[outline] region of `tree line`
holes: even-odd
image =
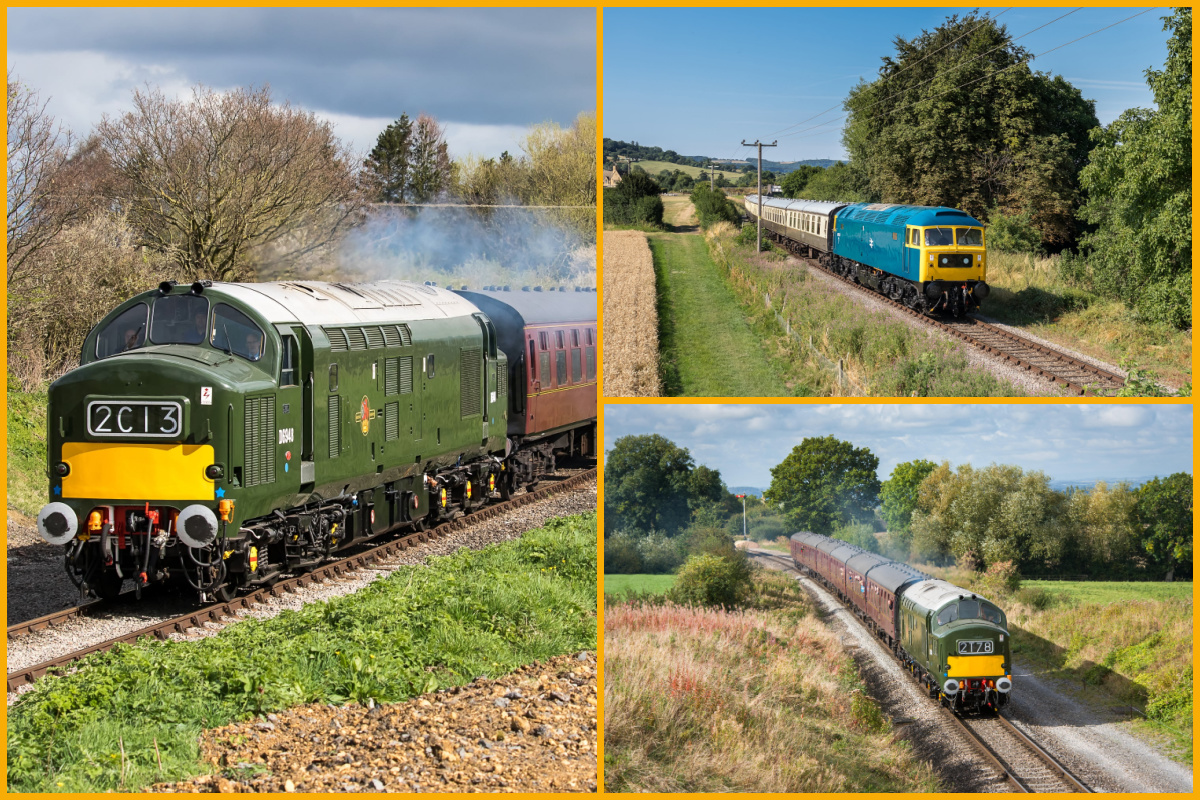
[[[401,115],[381,133],[364,162],[339,140],[328,121],[273,98],[266,87],[219,92],[198,85],[186,99],[172,99],[155,87],[134,91],[129,111],[103,119],[83,138],[56,122],[37,91],[9,72],[7,102],[8,158],[7,268],[9,369],[30,389],[74,365],[82,338],[104,313],[132,295],[165,280],[254,280],[266,264],[300,271],[330,256],[349,233],[373,219],[380,205],[417,204],[438,200],[483,206],[497,203],[572,207],[547,212],[551,223],[571,227],[585,243],[595,239],[595,116],[584,112],[566,130],[550,122],[532,128],[522,143],[523,155],[451,160],[443,126],[430,115]]]

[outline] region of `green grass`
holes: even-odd
[[[655,178],[664,168],[671,171],[680,170],[695,179],[703,171],[707,174],[708,170],[685,165],[656,161],[638,161],[633,164],[638,166]],[[741,177],[742,173],[733,171],[717,170],[718,175],[724,175],[731,182],[735,182]],[[626,167],[630,166],[626,161],[622,163]]]
[[[1022,588],[1044,589],[1057,595],[1070,604],[1085,603],[1107,604],[1141,600],[1188,600],[1192,598],[1193,586],[1192,582],[1123,582],[1022,580]]]
[[[604,592],[609,595],[626,595],[634,592],[656,594],[665,594],[674,584],[677,576],[670,574],[663,575],[655,574],[604,574]]]
[[[304,703],[391,702],[484,676],[495,677],[534,661],[596,646],[596,519],[594,513],[555,521],[515,541],[428,560],[428,565],[405,567],[352,595],[318,603],[265,620],[246,620],[204,640],[189,642],[143,642],[86,658],[72,674],[42,679],[8,711],[7,789],[11,792],[136,790],[154,781],[176,780],[211,770],[199,762],[198,735],[202,730]]]
[[[658,285],[660,362],[664,396],[779,396],[791,394],[769,363],[765,352],[743,316],[736,300],[709,255],[703,238],[699,236],[660,234],[649,237]]]
[[[7,389],[8,399],[7,420],[8,442],[8,469],[7,488],[8,506],[30,516],[35,516],[46,502],[48,497],[46,423],[47,395],[45,391],[33,393],[22,392],[14,380],[9,379]]]

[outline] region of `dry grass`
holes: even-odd
[[[681,196],[677,197],[663,197],[664,209],[664,221],[669,225],[675,227],[695,226],[697,222],[694,204],[688,196]]]
[[[603,378],[605,395],[616,397],[658,397],[661,392],[659,372],[655,273],[650,250],[644,234],[636,231],[604,231],[603,282],[604,339]]]
[[[760,575],[760,597],[772,596],[773,609],[736,611],[628,604],[609,605],[605,617],[605,778],[607,791],[695,792],[767,792],[932,791],[938,787],[929,765],[916,762],[905,743],[894,739],[876,704],[863,694],[855,668],[838,641],[815,616],[796,584],[782,575]]]

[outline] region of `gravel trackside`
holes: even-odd
[[[651,253],[645,235],[637,231],[606,231],[603,236],[603,378],[605,395],[612,397],[660,397],[657,330],[658,326],[655,277]]]
[[[399,703],[376,706],[307,705],[205,732],[201,738],[202,757],[216,773],[177,783],[155,785],[152,790],[162,792],[576,792],[597,790],[597,674],[595,653],[582,652],[522,668],[502,678],[476,681]]]

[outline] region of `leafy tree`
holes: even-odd
[[[1044,242],[1069,243],[1076,234],[1075,212],[1079,202],[1078,174],[1087,157],[1089,131],[1098,125],[1093,104],[1063,79],[1029,70],[1030,53],[1015,45],[1005,26],[973,13],[961,19],[951,15],[944,24],[913,39],[895,38],[896,57],[884,57],[879,79],[855,86],[845,104],[849,114],[842,139],[854,166],[866,177],[869,200],[955,206],[981,218],[995,204],[1008,214],[1029,209]]]
[[[411,182],[410,176],[413,142],[413,123],[405,112],[398,119],[389,125],[378,135],[376,144],[363,164],[371,181],[375,202],[402,203],[411,200],[410,190]]]
[[[658,434],[625,436],[617,440],[605,458],[605,529],[647,532],[655,530],[675,534],[688,524],[689,515],[689,483],[694,464],[688,451]]]
[[[879,460],[866,448],[859,448],[831,436],[806,438],[796,446],[783,462],[771,469],[772,483],[763,496],[773,503],[781,504],[789,523],[797,530],[828,534],[837,527],[851,522],[871,520],[881,485],[875,473]]]
[[[1176,473],[1166,478],[1157,478],[1140,486],[1136,494],[1136,518],[1142,529],[1141,545],[1147,556],[1167,581],[1179,578],[1190,580],[1192,575],[1193,527],[1194,522],[1192,476],[1186,473]]]
[[[696,210],[698,220],[701,227],[705,228],[718,221],[738,222],[741,218],[741,212],[721,191],[709,188],[708,183],[697,183],[690,196]]]
[[[1080,178],[1089,198],[1079,215],[1098,228],[1083,238],[1097,288],[1111,296],[1123,299],[1144,318],[1183,328],[1191,325],[1191,132],[1192,107],[1191,8],[1180,8],[1164,21],[1170,34],[1167,63],[1162,71],[1147,70],[1147,79],[1154,94],[1157,110],[1129,109],[1106,128],[1092,132],[1095,146]]]
[[[873,198],[869,195],[865,174],[854,166],[839,161],[833,165],[820,171],[809,180],[804,189],[805,199],[841,202],[863,202]]]
[[[723,173],[718,173],[714,180],[714,188],[723,188],[727,187],[731,184]]]
[[[610,224],[643,224],[661,225],[664,210],[660,195],[662,190],[652,177],[643,170],[635,170],[626,175],[617,186],[604,192],[604,213],[605,221]]]
[[[1121,483],[1111,487],[1101,481],[1091,491],[1069,490],[1067,494],[1067,518],[1061,526],[1070,531],[1069,540],[1065,543],[1062,563],[1073,572],[1082,572],[1096,578],[1125,579],[1144,577],[1144,553],[1139,543],[1138,527],[1135,516],[1137,496],[1126,484]]]
[[[450,164],[447,144],[444,138],[444,128],[430,115],[420,114],[416,122],[412,139],[411,184],[411,203],[425,203],[436,198],[449,185],[450,173]]]
[[[1034,225],[1031,212],[1028,208],[1016,214],[1007,214],[998,208],[994,208],[987,214],[986,243],[989,250],[1016,253],[1039,253],[1043,251],[1041,234]]]
[[[782,178],[780,185],[785,197],[792,198],[807,198],[804,191],[810,180],[824,171],[821,167],[810,165],[800,165],[794,170],[788,173]]]
[[[880,513],[890,532],[907,534],[901,538],[906,544],[910,537],[912,515],[917,506],[919,488],[924,479],[938,467],[933,462],[921,459],[899,464],[894,468],[888,480],[882,483],[880,491],[882,506]]]
[[[134,91],[132,111],[102,121],[96,130],[104,150],[121,177],[116,196],[142,246],[167,255],[188,277],[231,281],[252,275],[252,254],[270,245],[279,261],[323,249],[356,221],[361,204],[357,176],[350,153],[335,136],[331,125],[310,113],[273,101],[268,89],[239,89],[221,92],[197,86],[189,99],[170,99],[160,90]]]

